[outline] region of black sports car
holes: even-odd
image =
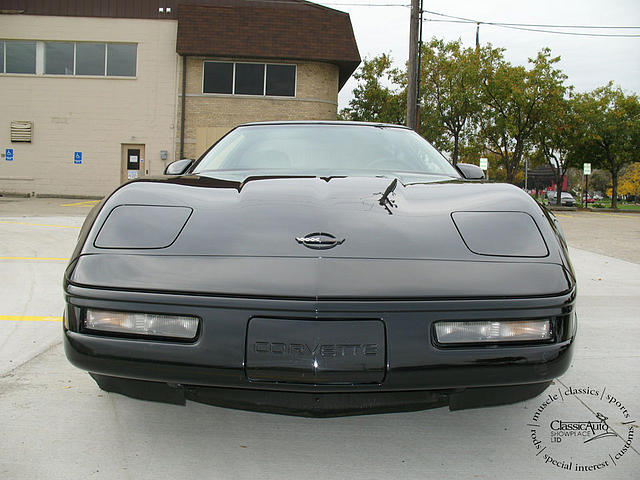
[[[251,123],[235,128],[195,161],[181,160],[168,165],[166,175],[129,181],[106,198],[88,215],[65,275],[64,345],[69,361],[90,373],[102,389],[140,398],[183,404],[186,399],[229,407],[318,416],[418,409],[443,405],[455,409],[514,402],[537,395],[569,367],[576,328],[574,309],[576,283],[563,237],[553,216],[520,189],[510,185],[483,183],[480,168],[462,164],[455,168],[427,142],[408,128],[391,125],[332,122]]]

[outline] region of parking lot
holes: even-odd
[[[635,478],[640,466],[640,387],[637,376],[640,371],[640,215],[597,212],[557,212],[567,238],[578,279],[578,336],[572,368],[539,397],[515,405],[451,412],[446,407],[418,412],[322,419],[311,419],[231,410],[193,403],[182,406],[146,402],[100,391],[88,374],[69,365],[61,348],[62,275],[85,215],[96,202],[79,199],[0,198],[0,398],[0,479],[265,478],[374,478]],[[614,435],[587,443],[569,437],[539,444],[543,420],[596,421],[596,413],[605,413]],[[532,419],[541,411],[539,425]]]

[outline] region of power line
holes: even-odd
[[[627,38],[640,37],[640,34],[615,34],[593,33],[569,32],[553,30],[547,30],[547,28],[596,29],[640,29],[640,26],[623,26],[567,25],[545,24],[512,23],[502,22],[491,22],[444,14],[439,12],[424,10],[427,13],[447,18],[453,20],[445,20],[425,18],[424,21],[444,22],[453,23],[464,23],[480,25],[487,25],[518,30],[546,33],[567,35],[597,37],[608,37]],[[530,28],[532,27],[544,27],[542,28]]]
[[[640,38],[640,34],[606,34],[590,33],[568,32],[550,30],[530,28],[520,27],[505,25],[494,25],[502,28],[506,28],[510,29],[528,31],[546,33],[556,34],[577,36],[598,37],[630,38]]]
[[[406,4],[381,4],[377,3],[373,4],[371,3],[367,4],[363,3],[335,3],[323,2],[319,4],[321,5],[342,6],[355,6],[378,7],[397,7],[410,8],[410,5]]]
[[[447,20],[426,18],[424,21],[453,23],[474,24],[478,23],[483,24],[497,26],[508,26],[531,27],[560,28],[591,29],[640,29],[640,26],[605,26],[583,25],[564,25],[542,24],[531,24],[513,23],[491,22],[479,21],[468,19],[470,20]],[[425,13],[431,13],[426,11],[425,11]]]
[[[479,25],[487,25],[502,28],[535,32],[556,34],[577,36],[598,37],[629,38],[636,38],[640,37],[640,34],[615,34],[593,33],[569,32],[564,31],[552,30],[514,26],[507,24],[500,24],[491,22],[456,20],[442,20],[425,18],[423,21],[449,23],[472,24]],[[609,27],[592,27],[595,28],[611,28]],[[640,27],[634,27],[639,29]]]
[[[447,18],[449,20],[426,18],[422,21],[449,23],[458,23],[467,24],[486,25],[517,30],[564,35],[595,37],[626,38],[639,38],[640,34],[616,34],[596,33],[570,32],[554,30],[547,30],[551,28],[576,29],[592,30],[625,29],[640,30],[640,26],[618,25],[579,25],[557,24],[540,24],[500,22],[484,21],[461,17],[428,10],[422,10],[422,12]],[[343,3],[323,2],[322,5],[331,6],[379,7],[398,7],[409,8],[410,4],[380,3]]]

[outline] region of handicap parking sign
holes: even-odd
[[[82,164],[82,152],[74,152],[74,164]]]
[[[6,148],[5,151],[5,157],[6,161],[13,161],[14,159],[14,152],[12,148]]]

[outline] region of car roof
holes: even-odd
[[[389,127],[407,129],[411,130],[404,125],[400,125],[378,122],[362,122],[350,121],[328,120],[293,120],[291,121],[274,121],[254,122],[250,122],[239,125],[239,127],[250,126],[277,125],[336,125],[341,126],[348,125],[350,126]]]

